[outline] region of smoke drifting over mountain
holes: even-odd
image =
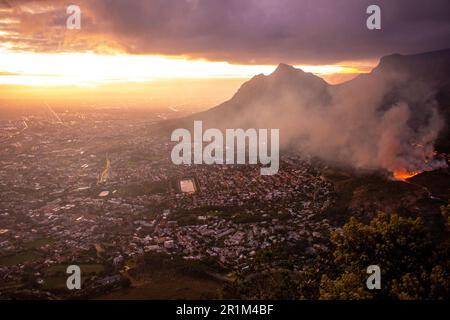
[[[285,147],[296,147],[305,152],[329,161],[341,163],[364,169],[384,169],[394,172],[412,172],[428,170],[446,166],[446,161],[435,158],[435,146],[438,138],[448,142],[446,127],[449,119],[448,115],[450,91],[450,49],[429,54],[410,56],[393,55],[383,58],[378,66],[372,72],[340,85],[332,86],[316,76],[282,64],[269,76],[258,75],[243,85],[232,99],[208,111],[194,116],[186,120],[201,119],[210,127],[235,128],[280,128],[280,140]]]
[[[386,112],[379,112],[376,101],[381,100],[380,92],[372,93],[370,89],[363,86],[354,91],[349,92],[331,105],[330,110],[305,111],[305,114],[299,113],[298,132],[302,138],[298,140],[303,150],[314,155],[319,156],[327,160],[348,163],[357,168],[374,169],[382,168],[391,171],[405,170],[409,172],[420,171],[442,166],[446,164],[432,160],[435,141],[444,124],[436,107],[431,103],[428,107],[428,119],[415,128],[411,126],[414,111],[406,101],[401,101],[388,106]],[[287,138],[291,141],[298,137],[296,132],[287,132]],[[364,95],[368,101],[361,101],[361,104],[355,103],[355,98],[360,101],[358,95]],[[337,99],[334,93],[332,99]],[[367,96],[373,94],[372,98]]]

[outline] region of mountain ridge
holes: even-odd
[[[230,99],[208,110],[180,119],[165,122],[164,126],[170,129],[179,128],[191,129],[194,120],[203,120],[203,128],[279,128],[282,147],[293,143],[298,144],[307,152],[329,160],[341,162],[350,161],[353,166],[368,168],[382,167],[393,171],[398,167],[415,170],[429,165],[431,152],[435,149],[439,153],[450,153],[450,49],[412,55],[395,54],[382,57],[379,63],[370,73],[364,74],[342,84],[332,85],[315,75],[289,65],[282,63],[269,75],[258,74],[242,85]],[[413,144],[423,146],[421,150],[411,146]]]

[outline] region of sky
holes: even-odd
[[[362,0],[129,0],[75,0],[70,2],[57,0],[0,0],[0,101],[15,101],[26,98],[38,100],[54,96],[55,87],[65,87],[65,96],[75,93],[82,96],[94,87],[109,87],[111,94],[121,90],[129,91],[132,86],[152,91],[158,96],[157,86],[164,82],[166,86],[165,96],[170,96],[168,80],[173,81],[173,91],[182,83],[187,86],[192,79],[196,80],[193,90],[204,97],[207,90],[209,95],[204,102],[214,103],[230,96],[247,78],[260,73],[268,74],[281,62],[291,64],[322,77],[330,83],[338,83],[350,79],[360,73],[369,72],[377,63],[381,56],[395,53],[408,54],[449,48],[450,30],[450,0],[388,0],[384,1]],[[376,3],[381,9],[381,30],[368,30],[366,26],[366,7]],[[81,10],[81,30],[68,30],[66,26],[68,4],[77,4]],[[206,83],[212,84],[205,90]]]

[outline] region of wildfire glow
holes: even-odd
[[[421,171],[413,171],[401,170],[397,170],[393,172],[393,175],[394,179],[399,180],[406,180],[415,176],[421,173]]]

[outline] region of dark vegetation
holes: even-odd
[[[393,214],[378,213],[370,222],[364,223],[352,218],[341,228],[331,234],[332,250],[320,255],[313,264],[301,272],[294,272],[287,270],[258,274],[248,278],[242,274],[232,283],[227,285],[223,291],[223,298],[262,299],[450,299],[450,247],[449,238],[450,204],[441,208],[445,231],[445,237],[438,242],[434,241],[429,228],[424,225],[420,218],[406,218]],[[367,274],[366,270],[369,265],[378,265],[381,270],[381,290],[367,290],[366,285]]]

